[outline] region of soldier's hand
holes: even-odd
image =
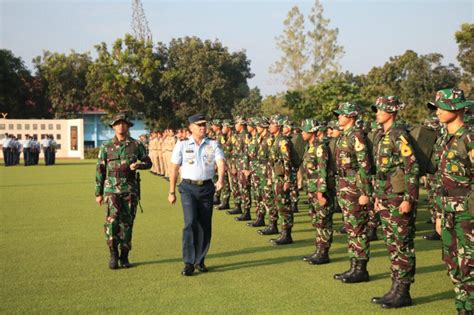
[[[96,203],[100,206],[104,205],[103,204],[103,196],[96,196]]]
[[[368,204],[369,202],[369,197],[365,195],[361,195],[358,200],[360,206],[361,205],[363,206]]]
[[[290,183],[289,182],[285,182],[283,186],[283,191],[285,191],[285,192],[289,190],[290,186]]]
[[[223,187],[224,185],[223,180],[218,180],[215,185],[215,187],[216,191],[220,191]]]
[[[441,235],[441,220],[440,218],[436,218],[435,225],[435,229],[438,234]]]
[[[400,204],[399,208],[399,212],[403,214],[409,213],[410,212],[412,207],[410,202],[408,201],[404,201]]]
[[[169,194],[168,196],[168,200],[171,205],[174,205],[176,202],[176,195],[174,194]]]
[[[134,171],[138,168],[139,163],[137,162],[130,164],[130,168],[133,172]]]
[[[319,192],[318,191],[317,196],[318,202],[320,206],[325,206],[327,204],[327,200],[324,196],[323,193]]]
[[[426,176],[422,176],[421,178],[420,176],[420,180],[424,187],[427,188],[427,180]]]
[[[245,177],[249,177],[249,176],[251,172],[248,170],[243,170],[243,175],[244,173]]]
[[[380,211],[379,202],[378,198],[375,198],[374,205],[374,209],[376,212]]]

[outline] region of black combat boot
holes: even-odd
[[[355,258],[351,258],[350,262],[350,266],[349,270],[346,271],[342,273],[334,274],[333,278],[336,280],[340,280],[346,275],[354,271],[356,263],[356,259]]]
[[[261,235],[271,235],[278,234],[279,232],[277,227],[277,223],[276,221],[272,222],[270,221],[266,228],[262,230],[258,230],[257,233]]]
[[[235,208],[232,210],[227,211],[226,214],[230,215],[241,214],[243,213],[241,207],[241,205],[240,204],[236,204]]]
[[[377,241],[378,239],[377,233],[377,229],[376,227],[374,228],[369,228],[367,232],[367,239],[369,242],[372,241]]]
[[[220,196],[219,196],[215,194],[213,200],[213,205],[219,205],[221,204],[220,200]]]
[[[119,257],[118,248],[116,244],[115,244],[111,247],[109,247],[110,253],[109,268],[112,269],[118,269],[118,261]]]
[[[235,218],[236,221],[250,221],[251,219],[250,209],[245,209],[245,210],[240,216]]]
[[[222,203],[217,206],[217,210],[226,210],[230,209],[229,200],[229,198],[225,198],[227,199],[221,201],[221,202]]]
[[[435,231],[430,234],[423,236],[423,239],[432,241],[435,240],[440,240],[441,238],[439,234]]]
[[[271,245],[283,245],[292,244],[293,242],[291,235],[291,228],[284,228],[281,233],[279,238],[275,239],[272,239],[269,241],[273,244]]]
[[[260,227],[265,226],[265,221],[264,216],[260,215],[259,214],[255,220],[255,221],[247,223],[247,226],[252,227]]]
[[[392,279],[392,285],[389,291],[381,297],[373,297],[371,301],[372,303],[377,304],[382,304],[391,299],[395,293],[397,288],[398,282]]]
[[[126,268],[130,268],[131,266],[131,265],[128,259],[129,251],[128,247],[124,246],[122,247],[121,248],[121,252],[119,260],[121,267]]]
[[[320,250],[319,248],[316,248],[314,252],[314,253],[311,254],[306,256],[303,256],[302,259],[304,262],[308,262],[311,259],[317,256]]]
[[[345,226],[346,225],[342,225],[340,229],[339,228],[339,233],[342,234],[347,234],[347,232]]]
[[[397,285],[396,291],[395,292],[389,300],[388,298],[385,302],[381,304],[382,308],[398,308],[412,305],[412,300],[410,294],[410,289],[411,283],[401,283],[400,281]]]
[[[344,283],[354,283],[365,282],[369,281],[369,275],[367,269],[367,260],[356,260],[355,268],[354,268],[353,272],[351,272],[345,275],[340,280]]]
[[[329,248],[321,248],[317,250],[316,255],[312,256],[308,261],[309,264],[313,265],[317,265],[326,264],[330,262],[329,255],[328,256]]]

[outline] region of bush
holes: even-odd
[[[87,159],[96,159],[98,158],[99,150],[101,148],[86,148],[84,152],[84,158]]]

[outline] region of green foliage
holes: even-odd
[[[0,49],[0,113],[8,113],[8,118],[51,118],[50,105],[45,96],[45,90],[46,86],[44,81],[39,76],[32,76],[21,58],[15,57],[11,51],[4,49]]]
[[[261,107],[262,115],[269,117],[276,114],[281,114],[287,116],[293,116],[293,113],[291,109],[285,106],[285,95],[283,94],[279,94],[275,95],[271,95],[264,98],[262,102]]]
[[[54,114],[56,118],[64,118],[73,117],[79,112],[89,105],[89,98],[86,89],[87,82],[86,78],[89,68],[92,63],[91,57],[88,53],[80,54],[73,51],[70,54],[54,53],[45,50],[42,57],[38,56],[33,61],[39,74],[45,81],[48,87],[47,94],[53,108]]]
[[[262,102],[262,97],[258,88],[259,87],[254,87],[256,88],[251,89],[248,96],[240,101],[232,110],[232,116],[254,117],[262,115],[262,108],[261,110]]]
[[[84,151],[84,158],[87,159],[97,159],[99,152],[100,148],[98,147],[94,148],[85,148]]]
[[[175,115],[178,122],[185,122],[189,115],[201,111],[211,117],[230,117],[232,109],[243,99],[249,96],[247,80],[253,76],[250,70],[250,63],[244,51],[240,51],[232,53],[218,41],[202,40],[196,37],[184,37],[186,38],[173,39],[166,50],[167,59],[161,82],[163,86],[163,97],[169,100],[172,104]]]
[[[463,74],[462,83],[460,86],[464,91],[467,98],[473,98],[474,96],[473,82],[474,70],[474,24],[470,23],[465,23],[461,25],[461,29],[455,33],[455,38],[459,48],[459,52],[457,58],[464,72]]]

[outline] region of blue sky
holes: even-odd
[[[339,28],[339,42],[345,49],[345,55],[341,61],[342,68],[357,74],[368,72],[373,66],[383,65],[390,56],[400,55],[409,48],[420,54],[435,52],[445,55],[444,63],[456,63],[457,50],[454,35],[462,23],[474,21],[474,1],[465,0],[421,1],[342,1],[323,1],[325,16],[331,19],[331,26]],[[245,49],[255,76],[249,83],[252,87],[257,85],[265,96],[286,90],[278,76],[269,73],[268,69],[279,57],[279,52],[276,48],[275,39],[283,30],[283,21],[291,7],[296,4],[307,17],[314,1],[150,1],[142,0],[154,41],[168,42],[173,38],[187,36],[197,36],[203,39],[218,39],[232,51]],[[73,49],[78,52],[94,51],[94,45],[103,41],[109,43],[131,31],[131,1],[113,0],[82,1],[78,0],[59,1],[23,0],[12,1],[0,0],[0,47],[12,50],[15,55],[22,57],[26,64],[31,68],[31,59],[46,50],[66,53]]]

